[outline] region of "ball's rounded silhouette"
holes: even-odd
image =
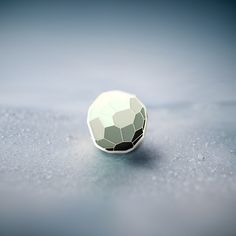
[[[139,144],[143,138],[147,123],[147,113],[146,109],[144,105],[135,95],[120,91],[110,91],[100,94],[94,101],[89,108],[88,113],[87,121],[91,136],[95,145],[100,149],[106,152],[113,153],[124,153],[132,151]]]

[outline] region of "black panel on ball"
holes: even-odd
[[[144,135],[142,135],[138,137],[133,143],[134,146],[143,136]]]
[[[142,128],[136,131],[132,140],[132,142],[136,140],[139,136],[143,134],[143,129]]]
[[[124,151],[129,149],[133,147],[133,144],[130,142],[123,142],[115,146],[114,150],[117,151]]]

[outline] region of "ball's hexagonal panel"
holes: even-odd
[[[100,139],[102,140],[96,140],[96,143],[100,146],[106,149],[114,148],[115,146],[115,144],[105,139]]]
[[[137,130],[143,127],[144,120],[142,115],[143,114],[140,113],[136,114],[134,121],[134,125],[136,130]]]
[[[106,126],[105,131],[104,137],[108,140],[116,144],[121,143],[122,141],[121,130],[115,126],[109,126],[111,127],[107,127]]]
[[[145,107],[135,95],[127,93],[120,91],[111,91],[103,93],[97,97],[90,107],[88,113],[87,121],[92,139],[95,145],[100,149],[106,152],[115,153],[123,153],[128,152],[134,149],[138,144],[143,139],[146,128],[147,118],[147,112]]]
[[[104,136],[105,129],[104,128],[99,118],[97,118],[95,119],[90,121],[89,123],[91,128],[93,132],[93,134],[96,140],[102,139]]]
[[[145,120],[146,114],[145,109],[143,108],[141,109],[141,113],[142,115],[144,120]]]
[[[130,108],[136,113],[140,112],[140,110],[144,107],[142,105],[137,98],[133,97],[135,98],[131,98],[130,101]]]
[[[130,109],[129,109],[122,111],[118,112],[113,115],[114,124],[119,128],[122,128],[128,125],[133,123],[135,117],[135,113]]]
[[[124,141],[131,141],[135,133],[135,129],[133,124],[132,124],[130,125],[129,125],[121,129],[122,135]]]
[[[143,125],[143,129],[145,129],[146,121],[144,119]]]

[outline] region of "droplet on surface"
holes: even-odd
[[[198,157],[197,155],[198,160],[202,161],[206,159],[205,158],[201,153],[198,153]]]

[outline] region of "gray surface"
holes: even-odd
[[[148,235],[154,232],[187,235],[220,235],[234,232],[236,184],[236,154],[235,146],[236,142],[235,105],[231,104],[202,106],[190,105],[170,106],[149,109],[149,124],[145,141],[135,152],[121,156],[112,156],[95,149],[90,139],[86,125],[85,112],[69,113],[55,112],[44,110],[13,108],[1,108],[0,122],[1,132],[1,164],[0,169],[1,189],[1,229],[16,230],[17,233],[27,231],[41,234],[44,230],[58,234],[82,234],[83,230],[96,234],[104,231],[110,236],[110,226],[114,235]]]
[[[236,203],[236,97],[235,68],[234,64],[235,52],[231,15],[223,5],[213,7],[204,3],[204,7],[199,9],[185,9],[181,15],[177,10],[173,12],[167,8],[145,8],[131,5],[126,8],[119,8],[111,13],[109,7],[100,8],[65,11],[59,8],[51,14],[38,7],[32,8],[1,9],[0,20],[0,197],[0,235],[56,235],[163,236],[226,236],[235,235]],[[115,156],[102,153],[93,146],[86,124],[87,107],[99,93],[110,89],[118,89],[137,94],[147,107],[149,115],[148,129],[143,144],[135,151],[127,155]]]

